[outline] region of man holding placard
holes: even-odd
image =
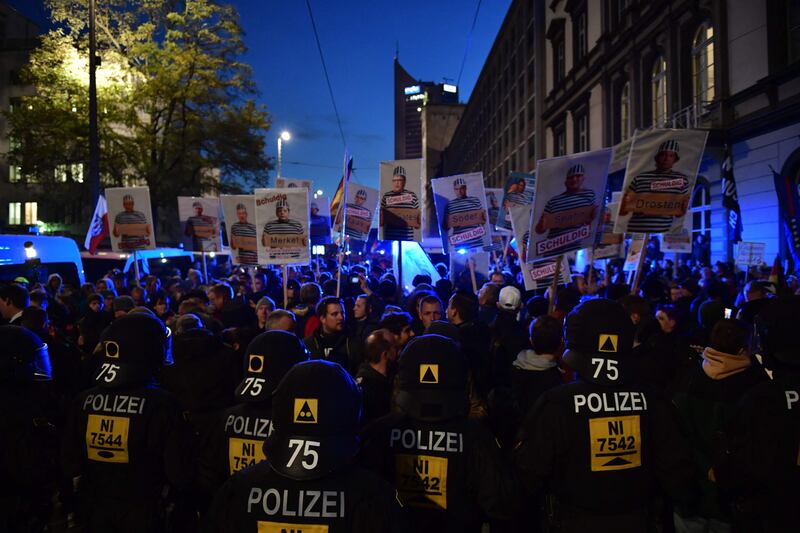
[[[542,234],[548,230],[547,239],[549,240],[568,234],[585,226],[591,226],[597,214],[598,208],[597,199],[593,190],[583,188],[585,172],[584,166],[579,163],[573,165],[569,168],[565,178],[565,191],[549,199],[545,205],[544,211],[535,228],[536,234]],[[580,247],[582,241],[578,240],[559,248],[560,253],[575,250]]]
[[[118,213],[114,218],[113,236],[119,238],[119,248],[123,250],[133,250],[150,247],[150,226],[144,213],[134,210],[135,204],[132,194],[124,194],[122,202],[124,211]]]
[[[421,227],[421,214],[419,201],[416,193],[406,188],[406,172],[404,166],[394,166],[391,182],[393,189],[383,194],[380,206],[380,224],[383,228],[383,240],[414,241],[416,229]]]
[[[690,196],[690,180],[686,175],[673,169],[674,165],[680,160],[678,140],[668,139],[661,143],[655,156],[656,169],[638,174],[634,177],[622,199],[619,214],[623,216],[633,213],[627,225],[628,232],[643,233],[663,233],[669,231],[675,218],[684,216],[688,208]]]

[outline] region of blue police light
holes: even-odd
[[[459,255],[464,255],[467,253],[467,249],[463,248],[460,248],[456,250]]]

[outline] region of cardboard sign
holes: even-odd
[[[302,236],[268,235],[267,238],[267,247],[273,249],[287,249],[303,247],[305,244],[307,247],[307,239]]]
[[[347,226],[348,234],[350,229],[362,235],[366,235],[369,233],[371,226],[371,219],[367,218],[363,218],[355,215],[351,217],[348,211],[348,222]]]
[[[598,228],[602,228],[600,221],[612,149],[601,150],[542,160],[537,163],[537,177],[533,208],[529,230],[530,238],[527,261],[548,258],[594,246]]]
[[[486,221],[486,212],[481,210],[475,210],[466,212],[449,215],[447,219],[448,225],[451,228],[458,228],[470,226],[481,225]]]
[[[117,226],[121,235],[136,237],[145,237],[149,235],[150,231],[150,226],[147,224],[117,224]]]
[[[309,208],[308,189],[295,187],[282,189],[255,189],[256,221],[261,237],[257,242],[259,264],[306,264],[310,261],[309,238]]]
[[[242,249],[247,250],[256,251],[257,249],[256,237],[235,236],[235,235],[231,237],[231,248]]]
[[[384,226],[395,228],[412,228],[416,229],[420,228],[420,209],[404,208],[385,208],[383,212],[383,222]]]
[[[628,193],[623,196],[627,212],[636,214],[662,216],[671,216],[682,217],[687,211],[690,199],[690,195],[686,194],[682,195],[678,195],[669,193]]]

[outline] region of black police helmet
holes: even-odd
[[[622,382],[621,370],[617,364],[610,365],[603,371],[598,371],[597,365],[592,365],[592,359],[612,360],[616,362],[625,361],[632,351],[635,328],[628,314],[619,302],[607,299],[593,299],[585,302],[576,307],[566,318],[565,331],[565,346],[564,361],[584,379],[588,381],[607,384],[614,384]]]
[[[792,296],[772,299],[763,307],[756,317],[756,325],[760,337],[763,355],[769,359],[775,360],[782,364],[796,367],[800,366],[800,347],[797,343],[797,321],[800,314],[800,297]]]
[[[326,475],[351,461],[358,451],[359,444],[358,431],[361,415],[361,392],[349,374],[338,364],[322,360],[312,360],[296,364],[288,371],[275,390],[272,401],[274,432],[265,440],[264,451],[273,469],[280,474],[295,480],[317,479]]]
[[[264,332],[253,339],[247,347],[244,363],[244,371],[245,377],[236,389],[235,394],[239,400],[246,402],[262,402],[269,400],[281,380],[293,365],[309,359],[308,352],[300,339],[292,333],[277,330]]]
[[[102,333],[99,346],[103,358],[95,379],[99,386],[114,388],[126,385],[139,384],[152,378],[159,368],[173,364],[171,353],[171,332],[157,317],[147,313],[130,313],[113,321]]]
[[[395,400],[398,406],[412,418],[425,421],[439,421],[466,414],[468,405],[468,364],[465,356],[454,341],[444,336],[433,334],[413,338],[399,356],[398,381],[399,388]]]
[[[52,376],[47,344],[43,343],[37,335],[25,328],[12,325],[0,326],[0,344],[3,348],[0,352],[0,382],[5,383],[13,382],[20,383],[30,383],[36,381],[49,381]]]

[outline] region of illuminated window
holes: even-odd
[[[626,82],[622,88],[620,95],[619,107],[620,111],[619,120],[620,118],[620,141],[626,141],[630,136],[630,83]]]
[[[37,202],[25,202],[24,207],[24,224],[35,224],[38,219],[38,206]]]
[[[83,163],[74,163],[70,164],[58,165],[54,171],[54,177],[57,182],[66,182],[71,179],[74,182],[79,183],[83,183]]]
[[[693,99],[695,104],[703,104],[714,100],[715,94],[714,71],[714,33],[713,26],[706,22],[702,24],[695,35],[693,42],[692,54],[693,76]]]
[[[8,205],[8,225],[19,225],[21,222],[21,202],[10,202]]]
[[[711,194],[709,182],[703,176],[698,176],[692,198],[691,216],[693,217],[692,232],[695,251],[694,252],[698,260],[708,265],[710,260],[711,220]]]
[[[654,61],[651,77],[651,96],[653,124],[657,126],[663,126],[667,118],[667,64],[663,55],[659,55]]]

